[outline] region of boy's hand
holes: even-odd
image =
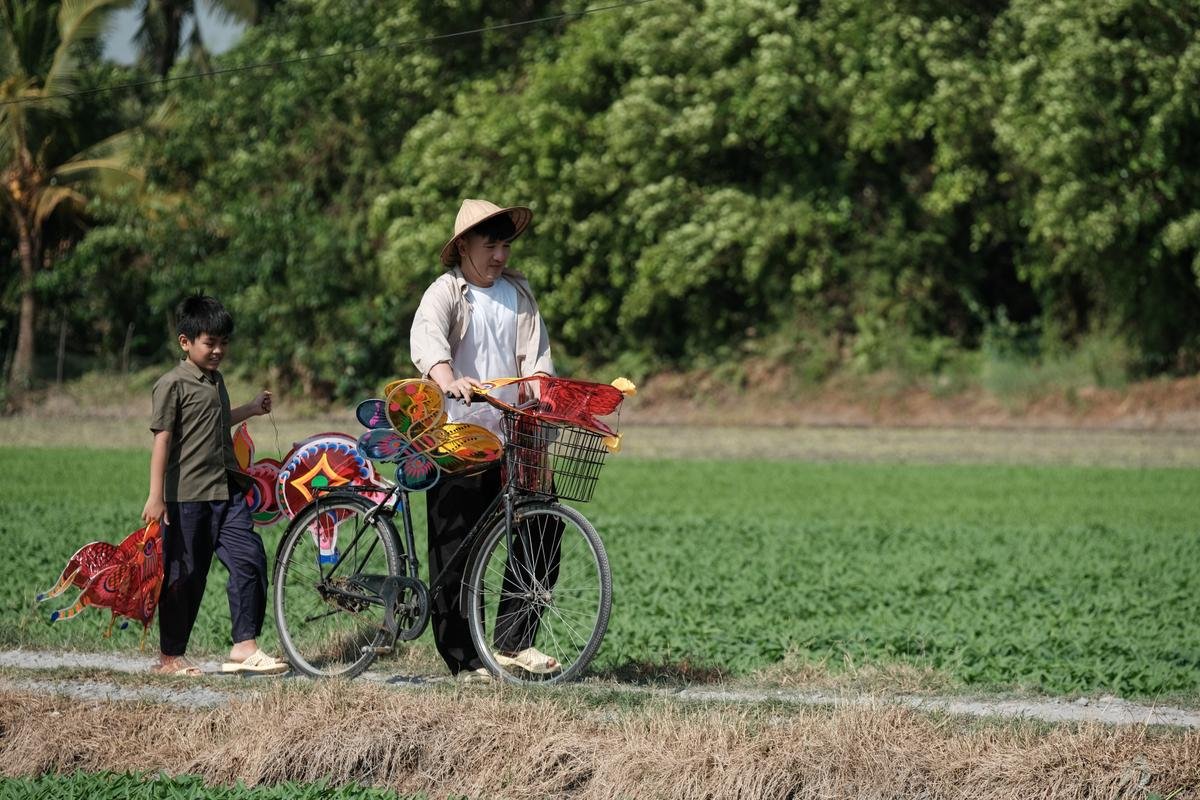
[[[259,393],[251,404],[254,415],[264,415],[269,413],[272,408],[272,396],[270,390],[264,390]]]
[[[142,521],[147,524],[156,520],[165,520],[166,509],[165,504],[161,498],[149,497],[146,503],[141,516]]]

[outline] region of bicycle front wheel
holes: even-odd
[[[290,524],[281,543],[274,572],[273,600],[276,622],[283,652],[295,670],[313,677],[356,677],[372,663],[378,648],[390,643],[384,629],[385,608],[380,593],[384,579],[401,571],[401,560],[396,536],[390,522],[377,516],[367,521],[374,504],[359,496],[324,498],[305,507]]]
[[[465,600],[472,640],[487,668],[510,683],[552,683],[570,680],[580,675],[597,652],[607,628],[611,607],[611,573],[605,548],[592,525],[577,510],[554,503],[523,506],[515,511],[511,536],[502,518],[481,541],[469,566]]]

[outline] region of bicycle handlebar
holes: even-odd
[[[518,411],[523,411],[537,406],[538,401],[535,397],[515,406],[511,406],[493,398],[490,394],[478,392],[473,390],[470,394],[470,402],[486,402],[496,408],[503,411],[509,411],[514,409]],[[460,399],[459,402],[465,402]]]

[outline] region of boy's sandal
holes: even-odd
[[[222,664],[222,673],[276,674],[290,671],[290,666],[287,662],[273,658],[259,649],[241,661],[227,661]]]
[[[562,669],[562,665],[553,657],[543,653],[533,646],[512,655],[507,655],[500,653],[494,653],[497,663],[504,667],[517,667],[533,674],[547,674],[557,672]]]
[[[202,670],[191,662],[182,658],[165,665],[161,662],[151,667],[150,674],[186,677],[198,677],[204,674]]]

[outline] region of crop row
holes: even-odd
[[[1133,470],[1063,467],[928,466],[775,462],[621,461],[607,466],[594,502],[581,508],[596,523],[608,548],[614,571],[614,616],[594,669],[617,677],[635,668],[684,662],[742,675],[777,663],[879,665],[900,663],[932,668],[967,686],[1025,688],[1056,693],[1107,691],[1129,696],[1194,695],[1200,689],[1200,594],[1194,591],[1194,567],[1200,560],[1196,470]],[[51,585],[74,548],[91,539],[115,540],[136,527],[144,497],[147,456],[139,452],[0,449],[0,485],[5,486],[0,535],[8,556],[0,564],[0,641],[11,646],[133,649],[138,637],[127,630],[102,643],[107,614],[97,610],[51,627],[48,608],[35,608],[33,595]],[[196,653],[216,653],[229,645],[223,569],[215,565],[192,645]],[[263,532],[270,555],[283,528],[278,525]],[[158,642],[153,628],[146,646],[149,658]],[[263,640],[274,647],[273,630]]]

